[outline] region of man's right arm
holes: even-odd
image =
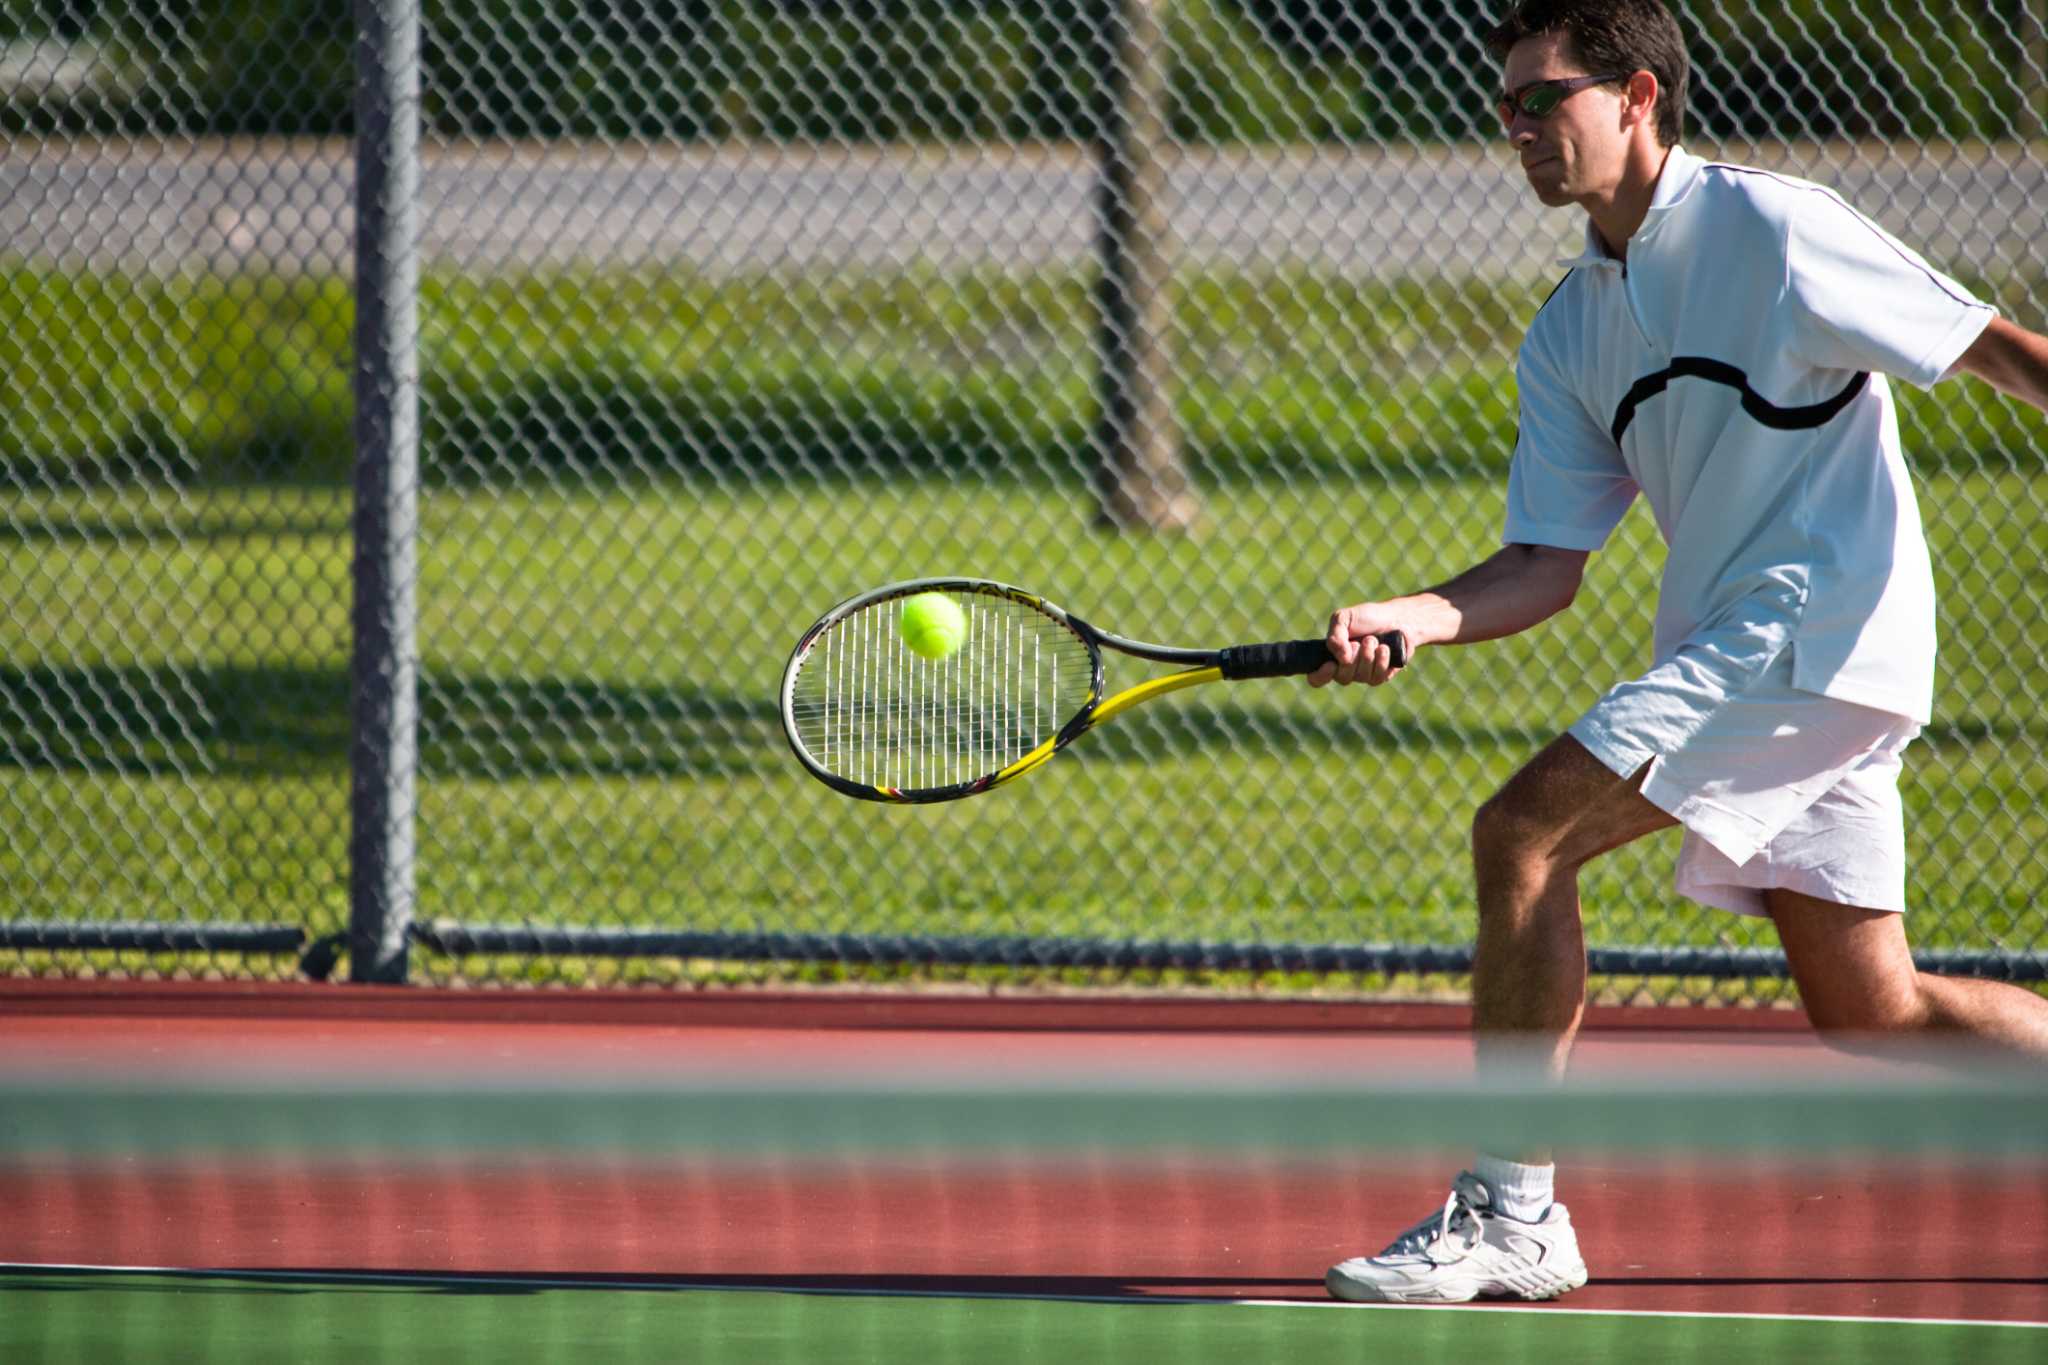
[[[2048,338],[1995,317],[1951,369],[1951,373],[1962,372],[1972,373],[2000,391],[2048,412]]]
[[[1410,655],[1425,645],[1467,644],[1511,635],[1530,628],[1571,605],[1582,578],[1589,552],[1537,545],[1511,544],[1445,583],[1408,596],[1353,605],[1334,612],[1326,639],[1334,663],[1308,676],[1311,685],[1363,682],[1376,686],[1395,673],[1386,648],[1373,638],[1394,630],[1406,637]]]

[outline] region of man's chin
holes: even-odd
[[[1576,196],[1567,191],[1561,182],[1554,177],[1539,173],[1526,176],[1533,192],[1544,206],[1553,208],[1567,206],[1576,202]]]

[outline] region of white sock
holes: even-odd
[[[1474,1172],[1492,1195],[1495,1209],[1509,1218],[1532,1222],[1541,1218],[1554,1202],[1555,1164],[1535,1165],[1523,1164],[1481,1153],[1475,1163]]]

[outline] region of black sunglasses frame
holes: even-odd
[[[1629,79],[1633,73],[1609,73],[1531,82],[1512,92],[1502,92],[1496,101],[1502,124],[1510,124],[1517,113],[1539,121],[1547,118],[1557,110],[1567,98],[1581,90],[1600,85]],[[1555,91],[1555,98],[1540,110],[1529,108],[1529,99]]]

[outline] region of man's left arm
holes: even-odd
[[[1971,373],[2000,391],[2048,413],[2048,338],[1996,317],[1956,361],[1950,373]]]

